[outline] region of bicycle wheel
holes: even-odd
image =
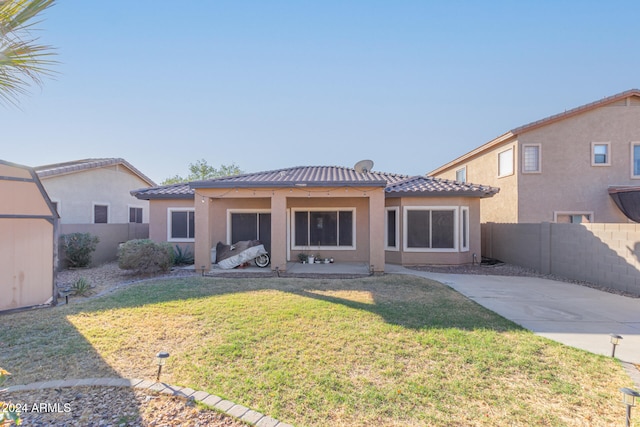
[[[255,258],[255,264],[259,267],[263,268],[268,266],[270,263],[270,258],[268,254],[262,254]]]

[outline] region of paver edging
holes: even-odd
[[[2,390],[7,393],[16,392],[24,392],[54,388],[91,387],[128,387],[148,390],[187,399],[191,399],[241,421],[260,427],[293,427],[292,425],[284,423],[244,406],[211,394],[201,391],[169,385],[164,383],[138,379],[118,378],[86,378],[84,379],[56,380],[44,381],[23,385],[14,385]]]

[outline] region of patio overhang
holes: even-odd
[[[635,222],[640,223],[640,186],[611,186],[607,189],[609,194],[620,210],[625,216]]]

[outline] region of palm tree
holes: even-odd
[[[42,84],[42,76],[49,76],[54,73],[48,68],[56,62],[50,58],[55,54],[51,46],[38,44],[38,38],[33,36],[32,27],[40,21],[33,21],[33,19],[46,9],[52,6],[55,0],[0,0],[0,102],[17,105],[18,96],[26,93],[30,83]]]

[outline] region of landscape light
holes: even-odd
[[[619,340],[623,339],[623,337],[619,335],[611,333],[610,336],[610,341],[612,345],[612,350],[611,357],[615,357],[615,353],[616,347],[619,343]]]
[[[158,382],[160,379],[161,371],[166,362],[166,360],[169,356],[169,353],[165,352],[159,352],[156,356],[156,362],[158,366],[157,379]]]
[[[635,401],[636,397],[640,397],[640,393],[635,390],[628,388],[621,388],[620,391],[622,392],[623,402],[626,406],[626,427],[630,427],[631,411],[631,407],[635,406]]]

